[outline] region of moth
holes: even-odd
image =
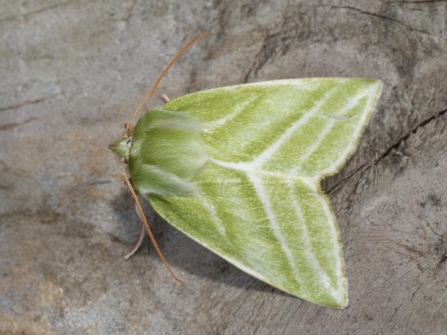
[[[163,106],[147,111],[132,128],[131,123],[152,93],[158,83],[175,61],[203,32],[190,41],[166,68],[126,127],[125,134],[109,147],[122,161],[125,178],[134,198],[141,219],[157,251],[170,272],[178,280],[161,253],[153,237],[137,199],[137,194],[146,197],[156,212],[177,229],[247,273],[281,290],[316,304],[333,308],[345,308],[348,303],[347,281],[339,229],[332,209],[320,186],[321,179],[336,173],[353,153],[381,94],[383,83],[378,79],[320,78],[278,80],[223,87],[189,94],[170,101]],[[139,247],[143,234],[142,228],[140,238],[127,257],[133,254]]]

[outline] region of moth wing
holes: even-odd
[[[162,197],[150,194],[149,200],[156,211],[176,228],[246,272],[282,290],[314,303],[333,308],[344,308],[348,305],[347,288],[339,230],[328,201],[320,189],[319,182],[324,176],[335,173],[353,152],[383,87],[380,81],[369,79],[334,79],[311,79],[285,80],[227,87],[187,95],[169,102],[163,109],[186,113],[203,124],[201,137],[209,158],[202,171],[191,181],[199,187],[198,197]]]
[[[354,151],[382,90],[382,81],[374,79],[323,78],[310,78],[308,79],[280,80],[225,87],[192,93],[170,101],[164,108],[173,111],[183,112],[202,123],[204,127],[202,138],[212,158],[227,162],[242,163],[240,162],[254,163],[264,171],[292,174],[303,177],[313,177],[318,179],[336,173]]]

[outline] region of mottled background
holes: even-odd
[[[174,1],[0,0],[0,334],[417,334],[444,334],[447,327],[447,152],[447,3],[443,1],[371,1],[367,0],[275,1],[178,0]],[[162,105],[161,94],[175,97],[201,89],[272,79],[329,76],[381,78],[384,83],[384,93],[356,153],[341,172],[323,182],[340,224],[350,287],[350,306],[342,311],[320,307],[280,292],[242,272],[170,227],[147,206],[148,217],[163,252],[185,285],[173,281],[147,241],[137,255],[125,263],[122,256],[138,234],[138,221],[130,195],[123,184],[120,166],[106,146],[122,133],[122,128],[164,66],[188,40],[204,29],[212,33],[200,40],[181,58],[161,84],[148,106]]]

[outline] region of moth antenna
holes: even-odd
[[[134,199],[136,207],[137,207],[139,215],[145,227],[151,241],[158,255],[167,269],[175,280],[183,284],[183,281],[177,277],[167,262],[158,246],[145,217],[137,196],[126,174],[125,170],[124,161],[122,161],[122,168],[125,180],[128,187]]]
[[[132,122],[143,107],[150,97],[155,89],[158,85],[161,80],[172,66],[178,59],[195,41],[201,37],[206,35],[210,33],[206,31],[201,33],[196,36],[182,48],[166,67],[156,81],[146,96],[133,115],[131,119],[127,124],[126,129],[126,134],[129,130],[130,126]]]
[[[130,258],[137,252],[141,245],[144,238],[144,234],[145,230],[144,225],[142,222],[143,220],[141,217],[140,213],[139,213],[137,205],[135,203],[135,207],[138,217],[140,218],[140,222],[139,233],[138,238],[134,245],[128,250],[124,256],[124,259],[127,260]]]

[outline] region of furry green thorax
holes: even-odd
[[[132,183],[135,189],[144,195],[157,194],[165,197],[174,196],[193,196],[199,191],[191,181],[198,173],[207,161],[207,156],[201,143],[200,136],[201,124],[183,113],[169,111],[158,108],[149,111],[140,118],[132,132],[117,140],[110,148],[118,157],[123,158],[127,162]]]

